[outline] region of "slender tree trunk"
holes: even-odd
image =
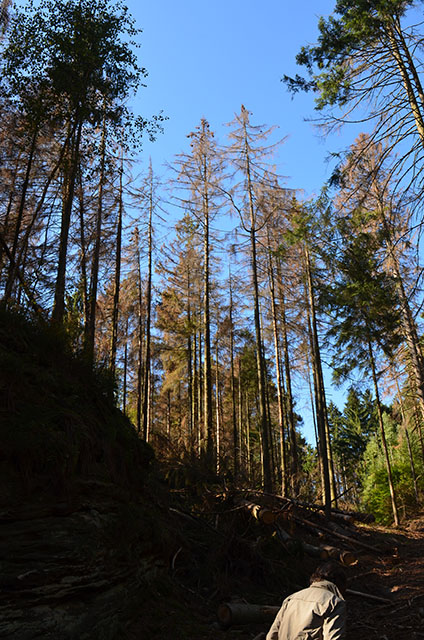
[[[168,438],[170,437],[171,433],[171,391],[169,388],[167,391],[166,399],[167,397],[166,412],[166,431]]]
[[[114,290],[113,302],[112,321],[111,349],[110,356],[110,368],[113,379],[115,378],[116,366],[116,360],[118,336],[118,325],[119,313],[120,291],[121,267],[122,239],[123,200],[123,150],[121,153],[121,163],[119,173],[119,190],[118,213],[116,240],[115,269]]]
[[[187,374],[188,378],[187,397],[188,419],[189,441],[189,449],[192,454],[193,452],[193,429],[195,422],[195,406],[193,388],[193,355],[192,336],[190,332],[187,338]],[[191,326],[191,310],[190,301],[188,298],[187,317],[188,326]]]
[[[277,306],[275,293],[274,274],[269,237],[269,229],[268,231],[269,284],[270,288],[274,346],[277,394],[280,443],[281,477],[281,492],[282,496],[287,496],[287,487],[286,483],[287,477],[286,449],[285,438],[285,429],[284,400],[281,375],[282,368],[280,358],[280,350],[278,326],[277,315]]]
[[[193,425],[196,434],[197,450],[197,456],[200,457],[201,453],[201,429],[199,419],[199,384],[198,361],[198,340],[197,333],[195,330],[193,337],[193,412],[194,420]]]
[[[203,339],[202,333],[200,328],[201,324],[199,322],[198,343],[198,362],[197,366],[198,382],[197,388],[198,394],[198,400],[197,404],[198,414],[197,418],[202,450],[205,452],[205,448],[207,436],[205,429],[205,422],[203,418],[203,411],[204,407],[203,400],[203,393],[204,389],[203,378]]]
[[[8,276],[5,289],[4,299],[7,303],[11,295],[16,278],[15,265],[19,267],[16,256],[26,202],[26,197],[29,185],[31,172],[32,168],[38,135],[38,128],[33,133],[31,141],[26,169],[17,216],[11,253],[13,259],[10,263]]]
[[[246,434],[246,466],[247,474],[249,485],[251,485],[252,481],[251,456],[250,433],[251,427],[250,422],[250,418],[249,397],[247,391],[245,394],[245,412]],[[241,398],[240,400],[240,406],[242,406]]]
[[[410,438],[407,426],[405,424],[405,434],[407,442],[408,451],[411,471],[411,476],[413,481],[414,489],[416,504],[419,505],[419,497],[417,480],[417,476],[414,462],[413,453],[411,445]]]
[[[399,526],[399,517],[395,491],[393,482],[391,466],[386,439],[381,405],[378,386],[375,362],[371,343],[369,340],[368,345],[368,349],[376,399],[381,438],[386,464],[387,473],[393,513],[395,526]]]
[[[206,438],[206,454],[208,463],[210,467],[213,459],[213,435],[212,422],[213,418],[212,409],[212,381],[211,358],[210,317],[210,259],[209,236],[209,220],[210,216],[209,207],[209,191],[207,157],[203,153],[202,158],[203,204],[203,226],[204,230],[203,245],[204,272],[203,277],[203,316],[204,338],[204,363],[203,381],[204,387],[203,394],[204,408],[203,412],[204,426],[204,431]],[[205,133],[205,122],[207,121],[202,120],[203,134]]]
[[[218,340],[216,340],[215,349],[215,357],[216,361],[215,370],[215,395],[216,417],[216,435],[215,439],[216,443],[216,472],[218,476],[220,472],[221,441],[221,433],[220,410],[220,394],[219,390],[220,386],[218,360],[219,362],[218,344]]]
[[[413,481],[415,497],[417,505],[419,504],[419,498],[416,472],[413,455],[407,423],[406,417],[405,413],[401,394],[397,378],[395,378],[396,382],[397,391],[398,399],[402,417],[402,423],[404,427],[408,450],[411,472],[411,476]]]
[[[141,433],[142,425],[142,411],[143,377],[143,356],[144,326],[142,314],[142,289],[141,266],[141,260],[139,244],[139,235],[137,230],[136,240],[137,244],[137,250],[138,286],[138,315],[137,319],[138,339],[138,356],[137,379],[137,389],[136,424],[138,433]]]
[[[234,481],[237,482],[239,470],[238,459],[239,461],[239,439],[241,434],[238,430],[237,426],[236,411],[235,379],[234,362],[234,336],[233,313],[232,281],[230,274],[229,281],[229,310],[230,332],[230,365],[231,387],[232,419],[233,452],[233,465]]]
[[[237,468],[240,472],[240,470],[245,471],[246,465],[244,465],[243,450],[243,412],[242,395],[241,356],[239,355],[237,360],[238,372],[238,386],[237,390],[238,394],[238,424],[236,427],[238,434],[237,440],[238,444],[237,450],[235,453],[236,458],[234,463],[237,463]],[[237,480],[236,476],[234,480]]]
[[[125,336],[124,359],[123,385],[123,413],[126,414],[127,394],[127,383],[128,361],[128,326],[129,322],[127,316],[126,323]]]
[[[143,436],[146,441],[148,440],[148,403],[150,389],[151,351],[151,317],[152,295],[152,254],[153,248],[152,239],[153,195],[153,176],[152,167],[150,161],[149,174],[149,209],[148,232],[148,268],[146,288],[146,318],[145,341],[144,383],[143,388],[142,426],[143,430]]]
[[[68,247],[68,241],[72,210],[74,195],[76,176],[79,163],[79,155],[82,130],[82,121],[77,118],[77,123],[76,131],[71,144],[71,152],[70,165],[66,172],[67,176],[66,183],[65,199],[63,204],[59,246],[59,250],[57,271],[52,316],[52,322],[61,323],[63,319],[65,308],[65,296],[66,270]]]
[[[99,274],[100,254],[102,235],[103,201],[105,178],[106,135],[106,124],[104,120],[103,125],[100,147],[100,170],[96,216],[95,240],[94,244],[90,282],[89,305],[89,319],[87,328],[85,349],[87,356],[90,361],[94,361],[95,331],[96,329],[96,312]]]
[[[12,208],[16,194],[16,183],[18,175],[18,169],[20,165],[21,156],[18,156],[15,165],[11,184],[9,190],[8,202],[4,218],[4,222],[3,227],[1,233],[5,241],[8,236],[9,230],[10,216]],[[4,251],[3,246],[0,242],[0,271],[3,271],[3,257]],[[10,255],[10,248],[9,253]]]
[[[79,172],[79,186],[78,190],[79,208],[80,247],[81,245],[80,259],[82,295],[84,326],[85,330],[88,324],[88,289],[87,266],[87,252],[85,236],[85,211],[84,196],[81,172]]]
[[[256,343],[257,374],[258,378],[259,408],[259,422],[262,441],[263,475],[263,481],[264,489],[267,493],[272,491],[272,477],[270,447],[270,431],[267,419],[266,394],[266,382],[260,318],[258,276],[257,257],[256,224],[253,197],[253,186],[250,167],[250,152],[247,141],[247,132],[245,128],[245,149],[247,189],[250,217],[250,228],[249,233],[250,237],[251,253],[250,257],[253,289],[254,315],[254,320]]]
[[[315,307],[314,292],[308,247],[305,242],[305,259],[306,273],[308,288],[308,297],[310,324],[311,355],[315,394],[316,414],[320,455],[323,474],[324,486],[324,504],[326,518],[330,517],[331,509],[331,488],[327,441],[326,436],[326,407],[323,383],[322,382],[322,372]]]
[[[291,377],[291,369],[287,328],[285,295],[283,285],[283,281],[281,263],[277,263],[278,283],[280,306],[280,323],[282,334],[282,341],[284,368],[285,386],[284,403],[285,411],[288,427],[288,434],[290,445],[290,458],[289,465],[291,490],[294,496],[297,494],[298,458],[295,421]]]
[[[419,76],[414,64],[407,45],[404,39],[399,21],[395,21],[391,24],[387,24],[386,30],[391,46],[391,54],[396,63],[402,79],[409,104],[422,145],[424,146],[424,122],[420,107],[424,104],[424,95]],[[418,96],[416,95],[417,90]]]

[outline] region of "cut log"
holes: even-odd
[[[306,542],[302,541],[302,547],[306,554],[312,557],[320,558],[322,560],[326,560],[329,558],[329,554],[325,547],[317,547]]]
[[[244,624],[253,624],[265,622],[272,622],[281,607],[276,606],[256,605],[245,603],[240,603],[221,603],[218,608],[217,613],[218,621],[223,627],[227,628],[233,625]]]
[[[328,552],[328,556],[333,559],[337,560],[347,567],[357,562],[357,556],[351,551],[342,550],[332,546],[328,545],[324,545],[323,548]]]
[[[354,519],[356,521],[361,522],[365,524],[370,524],[375,522],[375,518],[374,514],[368,513],[357,512],[353,512],[350,514]]]
[[[274,524],[276,517],[276,513],[269,509],[253,503],[248,501],[243,500],[239,503],[257,520],[267,525]]]
[[[329,554],[325,548],[321,547],[317,547],[311,544],[307,543],[300,539],[295,539],[286,532],[282,527],[278,526],[277,529],[277,534],[287,545],[290,551],[290,545],[297,548],[300,546],[306,554],[312,557],[316,557],[322,560],[326,560],[329,558]]]
[[[341,521],[347,524],[353,524],[355,518],[351,515],[341,513],[333,511],[331,513],[331,518],[337,520]]]
[[[275,502],[288,506],[289,504],[316,512],[323,511],[323,506],[298,500],[260,491],[249,489],[240,492],[246,494],[258,496],[258,499],[263,498],[267,498]],[[334,514],[338,514],[349,517],[347,519],[339,518],[347,523],[351,517],[355,521],[366,523],[371,523],[375,521],[375,516],[369,513],[350,511],[345,511],[340,509],[332,508],[331,511],[331,516],[339,517]]]

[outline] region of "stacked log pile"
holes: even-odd
[[[330,519],[325,518],[323,507],[319,505],[304,503],[274,495],[255,492],[250,492],[246,495],[234,496],[234,502],[254,518],[270,528],[270,533],[278,538],[287,551],[298,552],[299,547],[304,554],[324,561],[331,558],[346,566],[356,563],[361,553],[378,553],[382,551],[374,545],[369,543],[363,528],[358,529],[355,522],[366,523],[372,522],[373,518],[370,514],[348,512],[332,509]]]

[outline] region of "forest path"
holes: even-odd
[[[382,597],[392,601],[385,604],[371,601],[355,596],[347,596],[348,616],[348,627],[347,640],[416,640],[424,638],[424,513],[393,534],[394,554],[377,557],[362,558],[357,575],[349,581],[349,588]]]

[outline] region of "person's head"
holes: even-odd
[[[334,561],[329,561],[317,567],[310,577],[310,584],[325,580],[329,581],[335,584],[343,595],[345,594],[347,581],[345,573],[341,567]]]

